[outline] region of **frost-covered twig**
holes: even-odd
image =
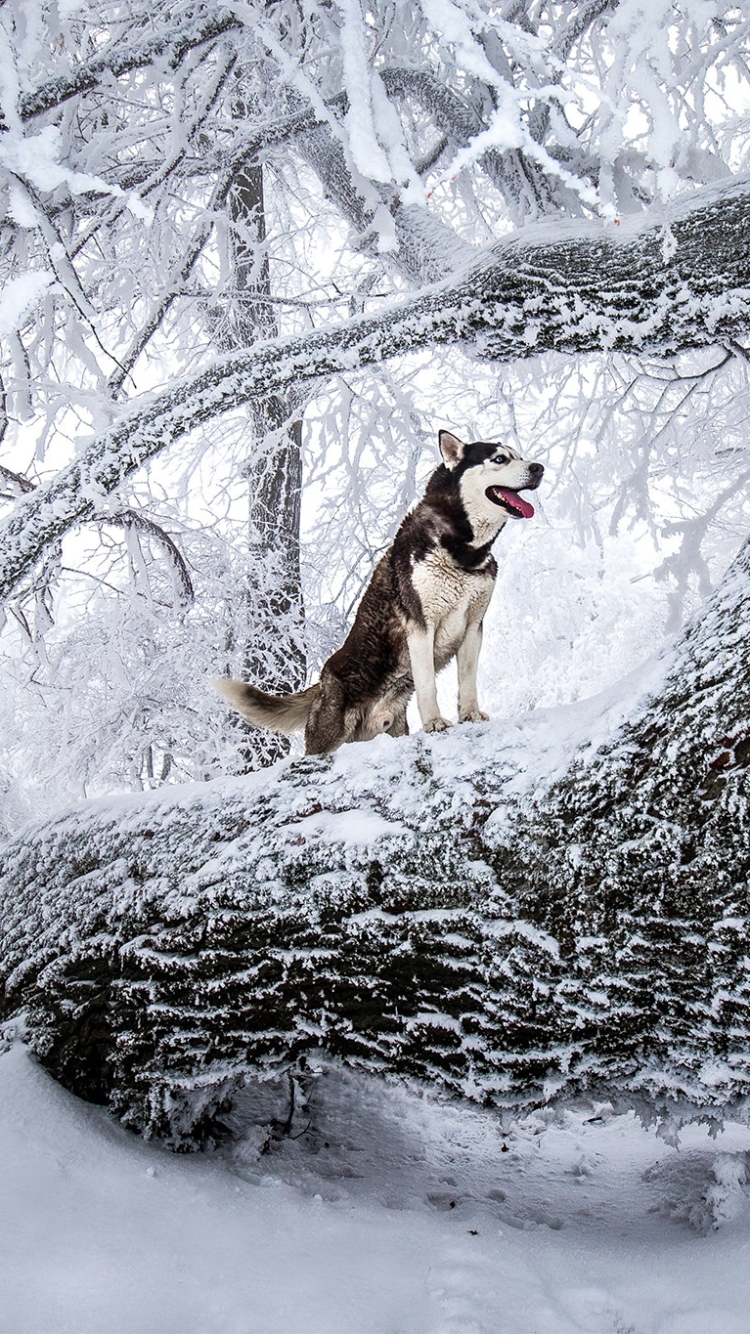
[[[97,522],[136,528],[146,533],[157,541],[166,552],[176,576],[178,587],[178,600],[181,606],[188,607],[194,600],[194,591],[191,576],[184,557],[175,542],[163,528],[141,512],[131,509],[98,516]]]

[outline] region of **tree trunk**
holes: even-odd
[[[300,536],[302,468],[302,420],[290,421],[297,396],[292,386],[286,392],[257,396],[249,404],[255,439],[245,469],[249,498],[249,544],[246,598],[248,634],[243,666],[244,677],[271,693],[288,693],[304,687],[307,665],[304,644],[304,620],[300,562]],[[277,336],[278,328],[271,300],[271,276],[266,241],[266,217],[263,165],[247,165],[237,178],[228,200],[232,224],[233,302],[224,343],[243,350]],[[244,748],[249,769],[273,763],[290,751],[288,739],[238,721],[247,737]]]
[[[563,742],[541,734],[551,717],[530,717],[518,742],[499,725],[461,727],[441,736],[379,741],[282,766],[274,774],[88,805],[24,835],[3,854],[0,964],[6,1017],[24,1010],[29,1041],[45,1065],[74,1092],[109,1104],[130,1126],[188,1148],[210,1139],[217,1112],[244,1078],[318,1048],[371,1069],[405,1073],[495,1105],[526,1107],[554,1096],[587,1092],[648,1108],[655,1116],[716,1115],[741,1104],[750,1083],[750,849],[747,790],[750,755],[750,545],[746,545],[720,587],[671,650],[594,723],[593,734]]]

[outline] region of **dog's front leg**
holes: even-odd
[[[434,627],[428,625],[424,630],[413,626],[408,632],[407,639],[412,671],[421,721],[426,732],[438,732],[448,728],[452,725],[440,715],[437,699],[434,657]]]
[[[480,709],[477,698],[477,674],[479,654],[482,642],[482,621],[469,622],[465,636],[457,651],[458,693],[458,713],[460,722],[472,722],[488,720],[489,715]]]

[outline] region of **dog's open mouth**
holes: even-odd
[[[506,510],[512,517],[529,519],[535,515],[534,507],[517,492],[510,489],[498,486],[493,486],[486,489],[486,496],[495,504]]]

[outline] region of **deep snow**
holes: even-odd
[[[216,1154],[180,1158],[130,1135],[100,1110],[72,1098],[17,1045],[0,1058],[1,1331],[9,1334],[390,1334],[746,1334],[750,1327],[750,1207],[744,1179],[750,1152],[750,1130],[731,1124],[715,1141],[699,1126],[683,1131],[680,1148],[670,1147],[628,1115],[590,1104],[540,1113],[504,1127],[495,1115],[328,1066],[309,1086],[307,1107],[298,1100],[290,1136],[274,1140],[254,1122],[273,1113],[286,1116],[287,1090],[283,1082],[251,1096],[235,1118],[233,1139]]]

